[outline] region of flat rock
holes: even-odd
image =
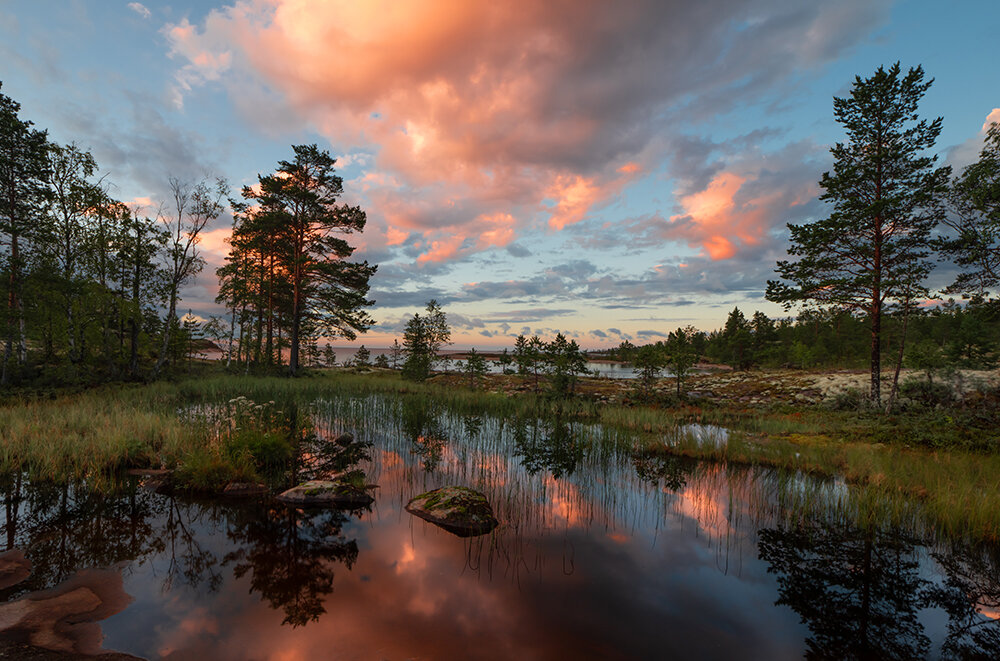
[[[0,554],[0,590],[8,588],[21,582],[28,578],[31,573],[31,565],[30,561],[26,559],[22,550],[18,549],[14,549]]]
[[[128,475],[142,477],[165,477],[170,475],[171,471],[168,469],[129,469],[127,472]]]
[[[498,524],[488,501],[484,495],[467,487],[449,486],[433,490],[419,495],[410,500],[405,509],[412,514],[459,536],[473,536],[487,533],[494,529]]]
[[[357,507],[371,504],[375,500],[363,488],[340,481],[330,480],[312,480],[289,489],[277,496],[278,500],[290,505],[309,506]]]
[[[223,491],[223,496],[232,498],[253,497],[266,494],[270,491],[266,485],[258,483],[234,483],[227,484]]]

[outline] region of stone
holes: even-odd
[[[223,496],[235,498],[260,496],[268,493],[269,489],[266,485],[258,483],[238,483],[234,482],[226,485],[223,491]]]
[[[410,500],[405,509],[412,514],[459,536],[467,537],[488,533],[499,524],[486,497],[482,494],[467,487],[455,486],[447,486],[421,494]]]
[[[312,480],[282,492],[276,499],[289,505],[310,506],[358,507],[371,504],[374,500],[366,491],[374,485],[361,487],[341,481],[333,480]]]
[[[334,443],[342,447],[346,447],[350,445],[355,442],[353,435],[348,432],[346,432],[339,435],[333,439]]]
[[[170,475],[171,471],[167,469],[129,469],[127,472],[128,475],[142,477],[165,477]]]
[[[0,590],[6,589],[23,581],[29,577],[31,573],[31,563],[25,556],[22,550],[18,549],[13,549],[0,554]]]

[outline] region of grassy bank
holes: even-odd
[[[86,478],[98,487],[128,467],[176,467],[193,484],[208,488],[212,482],[258,480],[265,462],[278,460],[291,449],[279,431],[291,403],[304,403],[319,398],[380,393],[402,395],[415,406],[443,406],[457,413],[509,418],[554,415],[596,423],[628,433],[617,435],[637,451],[779,467],[844,478],[852,487],[852,499],[867,516],[904,516],[917,501],[930,524],[951,534],[995,540],[1000,536],[1000,453],[966,450],[960,442],[947,449],[933,449],[909,442],[900,428],[920,428],[924,420],[948,419],[948,412],[936,411],[893,419],[806,407],[750,408],[739,405],[686,405],[663,408],[600,403],[583,397],[559,403],[528,392],[469,391],[440,376],[426,383],[403,382],[396,374],[335,372],[295,379],[208,374],[176,383],[162,382],[144,386],[110,386],[50,398],[9,397],[0,408],[0,471],[26,470],[33,479],[64,481]],[[241,397],[252,417],[228,427],[240,432],[221,434],[218,421],[179,412],[199,403],[227,403]],[[717,425],[732,431],[725,443],[699,441],[684,430],[691,423]]]

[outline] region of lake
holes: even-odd
[[[1000,554],[996,546],[969,544],[914,528],[857,527],[843,511],[848,489],[843,483],[776,471],[633,453],[630,436],[580,421],[459,415],[427,402],[376,395],[301,403],[317,433],[316,446],[345,431],[372,447],[359,466],[378,487],[372,507],[354,510],[291,508],[269,497],[240,501],[162,495],[129,478],[113,494],[95,494],[82,485],[31,484],[20,474],[0,478],[3,508],[0,566],[0,626],[9,627],[28,599],[52,606],[3,635],[23,639],[44,629],[54,646],[88,652],[104,648],[153,659],[438,659],[697,658],[703,659],[884,658],[999,658],[1000,647]],[[501,525],[488,534],[464,539],[404,511],[411,497],[442,485],[466,485],[486,494]],[[17,549],[31,565],[30,577],[13,582],[9,570]],[[690,427],[701,443],[725,443],[725,429]],[[821,505],[808,517],[788,503],[805,498]],[[310,461],[303,461],[299,475],[308,477]]]

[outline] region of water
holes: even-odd
[[[633,379],[637,378],[633,367],[629,364],[603,361],[588,361],[585,365],[591,376],[616,379]],[[335,348],[335,358],[340,365],[353,360],[357,349],[345,348]],[[221,350],[211,349],[198,353],[199,358],[211,360],[225,360],[225,355]],[[391,362],[392,358],[392,350],[388,348],[369,348],[370,354],[370,361],[374,361],[378,356],[383,355]],[[496,364],[496,360],[486,359],[488,373],[497,374],[502,373],[502,368]],[[440,354],[448,356],[465,354],[464,352],[456,351],[447,351]],[[449,365],[439,369],[456,369],[454,362]],[[669,370],[664,370],[662,376],[673,376]],[[398,366],[401,367],[403,358],[398,358]]]
[[[153,659],[468,658],[564,659],[569,658],[861,658],[996,658],[1000,645],[1000,552],[904,530],[858,530],[831,505],[829,516],[804,521],[782,509],[787,496],[810,491],[842,501],[844,484],[759,469],[742,469],[660,456],[632,457],[629,438],[580,422],[456,415],[426,402],[374,397],[314,402],[308,413],[321,437],[348,431],[373,445],[362,467],[378,488],[373,508],[355,511],[289,509],[268,498],[240,503],[151,494],[131,480],[118,495],[104,496],[79,488],[27,483],[16,475],[0,481],[5,504],[0,548],[23,550],[33,569],[29,579],[6,587],[0,555],[0,623],[8,622],[25,596],[56,605],[34,620],[74,622],[52,627],[65,650],[113,649]],[[488,535],[463,539],[403,511],[412,496],[448,483],[470,486],[487,494],[502,525]],[[713,443],[724,436],[714,430],[685,430]]]

